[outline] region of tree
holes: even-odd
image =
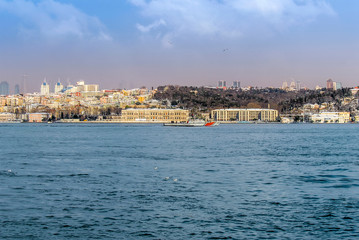
[[[301,116],[295,116],[293,120],[295,121],[293,122],[299,122],[301,118],[299,117]]]
[[[261,107],[258,103],[254,102],[251,102],[247,104],[247,108],[261,108]]]

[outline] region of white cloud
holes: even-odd
[[[58,2],[54,0],[43,0],[36,2],[25,0],[14,0],[12,1],[0,0],[0,11],[3,10],[19,17],[22,23],[22,32],[28,34],[39,35],[47,38],[60,37],[66,37],[71,36],[79,38],[107,40],[112,38],[105,32],[105,28],[99,20],[95,17],[89,16],[79,10],[71,5]]]
[[[333,15],[334,13],[333,9],[330,6],[325,0],[249,0],[225,0],[225,3],[234,8],[239,13],[247,13],[261,16],[267,22],[281,26],[288,26],[293,24],[306,22],[311,21],[320,15]]]
[[[163,25],[166,25],[166,22],[162,19],[159,20],[154,22],[153,23],[146,26],[139,24],[136,25],[138,30],[141,30],[139,31],[146,33],[144,32],[148,32],[159,27]]]
[[[166,23],[166,29],[162,36],[168,36],[168,32],[172,36],[180,35],[184,33],[188,33],[203,36],[219,36],[227,38],[236,38],[242,35],[243,27],[248,25],[255,28],[257,26],[251,26],[251,21],[255,19],[256,23],[270,24],[275,28],[281,29],[296,24],[311,21],[320,15],[329,15],[335,13],[325,0],[127,0],[139,8],[144,18],[144,22],[150,20],[155,22],[145,27],[140,24],[136,25],[138,29],[143,32],[149,32],[159,26],[158,21],[162,21]]]

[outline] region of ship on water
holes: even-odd
[[[165,126],[180,127],[199,127],[208,126],[206,127],[212,126],[216,126],[220,124],[217,122],[206,122],[203,120],[198,119],[194,119],[186,122],[182,122],[176,123],[177,122],[166,123],[162,124]]]

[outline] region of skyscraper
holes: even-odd
[[[294,80],[290,83],[290,87],[289,87],[291,91],[297,90],[296,89],[296,82]]]
[[[0,83],[0,95],[9,95],[9,86],[8,82],[4,81]]]
[[[41,86],[41,95],[49,95],[49,85],[46,81],[46,79],[45,79]]]
[[[226,88],[226,81],[222,80],[221,80],[219,81],[218,82],[218,87],[221,88]]]
[[[20,88],[19,84],[16,84],[14,88],[14,94],[16,95],[20,94]]]
[[[283,90],[287,90],[288,88],[288,83],[286,80],[284,83],[283,81],[282,88]]]
[[[342,89],[342,85],[341,82],[333,82],[333,90],[337,90]]]
[[[333,83],[332,79],[328,79],[327,82],[327,87],[325,87],[329,90],[333,90]]]
[[[240,88],[240,81],[233,81],[233,88]]]
[[[60,82],[59,80],[55,85],[55,89],[54,90],[55,93],[59,93],[64,87],[63,86]]]

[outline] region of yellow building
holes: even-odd
[[[189,116],[189,112],[188,110],[178,109],[124,109],[126,110],[122,110],[122,113],[121,120],[125,122],[183,122],[188,121]]]
[[[278,112],[277,110],[269,109],[218,109],[216,110],[212,110],[211,115],[213,120],[216,121],[256,121],[260,120],[261,121],[272,122],[276,121],[278,116]]]
[[[23,100],[22,98],[14,97],[7,97],[6,100],[6,105],[9,106],[19,106],[23,105]]]

